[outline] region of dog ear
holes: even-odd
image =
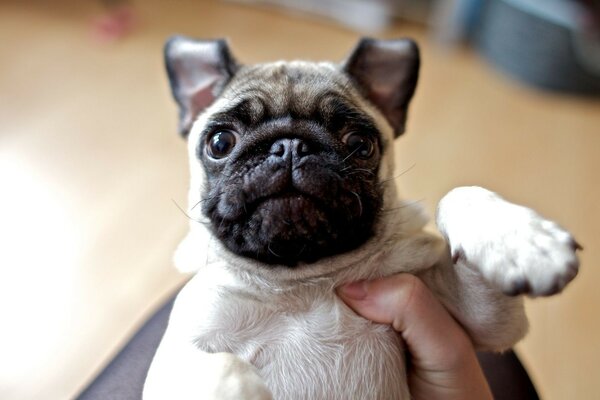
[[[384,115],[394,129],[396,138],[404,132],[407,115],[408,105],[414,93],[418,79],[420,60],[418,46],[412,39],[381,40],[362,38],[343,65],[343,69],[358,86],[364,96],[374,104]]]
[[[202,41],[175,35],[167,41],[164,48],[165,62],[173,96],[178,104],[180,113],[179,130],[182,136],[187,136],[196,116],[211,104],[220,93],[238,69],[238,65],[230,53],[227,43],[223,39]]]

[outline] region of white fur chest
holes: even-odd
[[[325,400],[358,398],[363,399],[408,399],[404,360],[401,343],[397,334],[387,326],[372,323],[358,316],[341,301],[327,282],[298,287],[281,293],[253,291],[240,285],[239,281],[225,273],[220,273],[221,280],[215,286],[215,276],[211,275],[211,286],[201,272],[187,286],[181,297],[194,296],[198,307],[192,329],[194,342],[201,350],[209,352],[229,352],[254,365],[273,393],[275,399],[321,399]],[[189,305],[191,298],[184,301]]]

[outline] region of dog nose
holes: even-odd
[[[281,158],[286,159],[289,157],[296,159],[298,159],[310,154],[311,154],[311,149],[309,145],[304,140],[297,138],[280,138],[275,141],[272,145],[270,150],[270,154],[277,156]]]

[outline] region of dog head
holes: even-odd
[[[291,269],[306,268],[320,260],[354,251],[381,233],[387,222],[382,210],[392,208],[397,201],[393,178],[393,140],[404,132],[408,106],[414,92],[418,76],[419,56],[416,44],[410,40],[361,40],[344,63],[279,62],[249,66],[238,64],[223,40],[199,41],[176,36],[166,43],[165,56],[172,91],[180,110],[180,132],[188,141],[191,171],[190,214],[195,221],[201,222],[228,252],[262,267]],[[201,229],[193,222],[192,229]]]

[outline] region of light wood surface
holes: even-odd
[[[155,1],[135,2],[139,25],[129,38],[107,45],[93,40],[89,22],[103,10],[95,2],[0,2],[0,399],[70,399],[86,384],[153,309],[187,278],[174,271],[170,257],[186,230],[187,220],[173,202],[185,206],[188,173],[184,142],[176,135],[176,109],[170,98],[162,63],[162,44],[166,37],[176,32],[198,37],[228,37],[239,60],[253,62],[280,59],[341,60],[359,36],[330,22],[268,9],[244,7],[229,3],[194,1],[163,2]],[[523,87],[497,72],[470,50],[445,52],[435,46],[420,28],[399,24],[385,32],[382,37],[413,36],[419,40],[424,54],[421,81],[409,118],[408,133],[397,143],[399,183],[405,197],[420,200],[431,213],[442,194],[456,185],[477,184],[502,193],[507,198],[533,207],[572,230],[584,246],[582,271],[574,283],[560,296],[526,302],[531,322],[530,334],[517,348],[545,400],[599,399],[598,376],[600,361],[600,292],[596,287],[600,277],[600,190],[597,177],[600,170],[600,102],[550,94]]]

